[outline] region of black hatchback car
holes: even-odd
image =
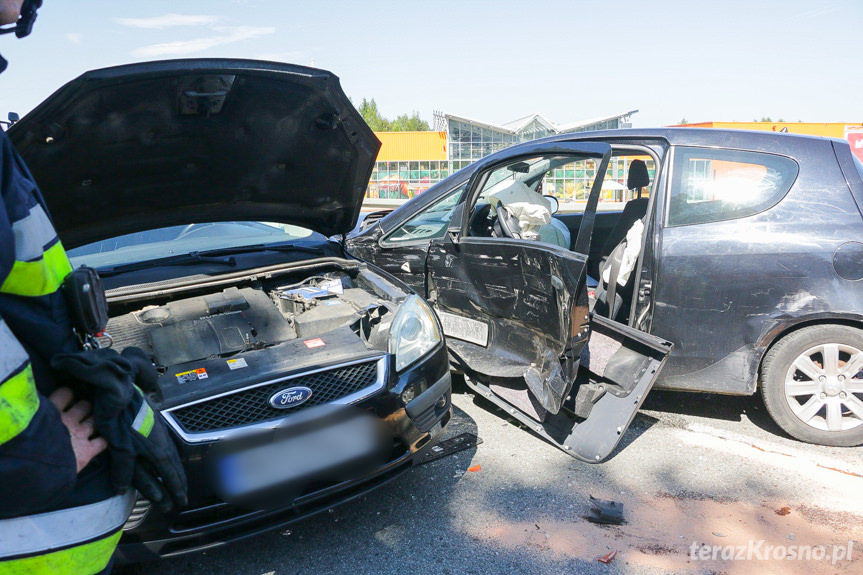
[[[379,143],[329,72],[274,63],[231,60],[182,60],[131,65],[90,72],[67,84],[8,131],[38,181],[74,266],[86,264],[99,269],[107,291],[111,317],[102,343],[118,349],[136,345],[148,353],[162,375],[147,397],[173,432],[189,479],[189,508],[167,516],[140,497],[127,524],[118,555],[126,561],[187,552],[236,539],[323,510],[380,486],[414,465],[436,443],[451,415],[451,379],[441,326],[427,303],[398,279],[346,255],[340,242],[328,238],[354,228]]]
[[[553,380],[556,354],[546,352],[558,326],[539,311],[549,300],[537,295],[537,286],[547,286],[543,296],[552,299],[570,291],[594,290],[598,300],[592,318],[579,314],[572,332],[583,335],[610,319],[639,333],[672,341],[675,347],[658,379],[658,388],[744,395],[760,390],[769,413],[786,432],[802,441],[839,446],[863,444],[863,168],[845,141],[775,133],[680,128],[609,131],[563,135],[510,147],[462,170],[391,213],[372,214],[348,244],[349,252],[386,270],[428,297],[441,319],[454,366],[466,373],[468,382],[499,405],[522,415],[526,423],[540,426],[557,405],[534,390],[535,375]],[[583,385],[569,395],[579,409],[603,396],[601,391]],[[568,271],[574,262],[585,264],[590,279]],[[559,201],[564,201],[569,213],[553,213]],[[528,402],[510,389],[529,390]],[[535,321],[520,319],[526,311]]]

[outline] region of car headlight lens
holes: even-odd
[[[388,345],[390,353],[395,355],[396,370],[400,371],[428,353],[441,342],[441,336],[432,311],[422,299],[414,295],[409,295],[400,307],[393,322],[390,332]]]

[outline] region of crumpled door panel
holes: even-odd
[[[578,375],[570,393],[563,400],[559,412],[553,413],[545,407],[526,377],[521,381],[513,379],[491,379],[475,374],[466,374],[465,379],[470,387],[506,411],[536,433],[575,458],[592,463],[601,462],[613,452],[653,385],[672,348],[672,343],[598,316],[591,318],[591,335],[580,357]]]

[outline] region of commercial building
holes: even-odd
[[[637,109],[623,113],[564,124],[555,124],[539,113],[500,125],[492,124],[460,116],[435,112],[434,117],[435,131],[417,132],[377,132],[382,144],[367,192],[368,199],[401,200],[411,198],[460,169],[490,154],[514,144],[557,134],[630,127],[629,118]],[[806,134],[847,139],[856,155],[863,161],[863,123],[751,122],[702,122],[680,125],[687,127],[760,130]],[[547,176],[543,184],[543,193],[554,194],[562,202],[575,204],[584,201],[595,175],[596,166],[589,160],[560,167]],[[618,203],[630,199],[625,180],[629,162],[636,157],[616,157],[610,163],[605,177],[603,202]],[[652,159],[644,157],[652,177],[654,169]]]
[[[564,124],[555,124],[540,114],[535,114],[501,125],[492,124],[460,116],[435,112],[435,132],[382,132],[376,133],[382,144],[367,192],[367,198],[407,199],[415,196],[452,173],[492,153],[517,143],[537,139],[555,134],[630,127],[629,117],[638,110],[631,110],[623,113]],[[579,192],[593,176],[587,170],[561,169],[548,184],[547,191],[556,194],[562,199],[575,199]],[[610,176],[618,171],[617,166],[611,166]]]

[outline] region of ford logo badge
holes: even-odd
[[[272,395],[269,400],[270,405],[277,409],[287,409],[292,408],[304,403],[312,397],[312,391],[309,387],[298,386],[281,390]]]

